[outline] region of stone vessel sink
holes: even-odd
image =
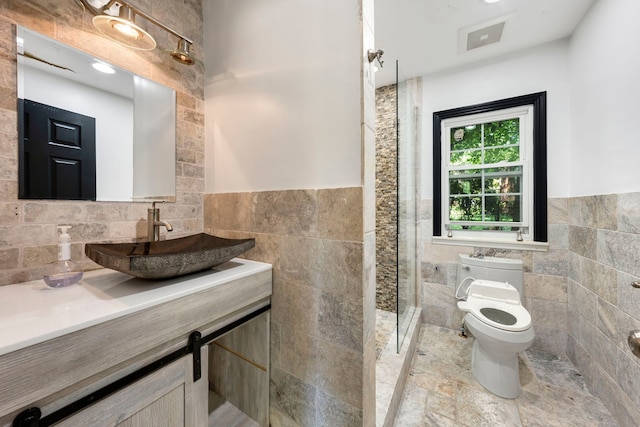
[[[210,268],[223,263],[239,255],[255,246],[255,239],[227,239],[201,233],[181,238],[152,242],[97,244],[85,244],[85,254],[91,259],[104,267],[119,271],[136,277],[148,279],[162,279],[176,277]]]

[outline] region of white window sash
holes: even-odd
[[[442,198],[441,207],[443,237],[454,234],[458,237],[477,239],[485,236],[492,240],[514,239],[519,235],[525,240],[532,240],[533,236],[532,224],[530,224],[533,192],[532,173],[533,110],[533,106],[529,105],[491,112],[443,120],[441,124],[441,133],[443,140],[441,176],[442,188],[441,194]],[[521,193],[515,193],[520,195],[521,211],[521,220],[517,222],[475,221],[462,221],[450,220],[449,208],[450,196],[450,171],[456,171],[473,170],[474,169],[482,170],[479,174],[459,175],[463,178],[482,177],[484,171],[484,177],[496,176],[521,176]],[[451,129],[468,125],[478,125],[515,118],[519,118],[519,144],[492,147],[489,149],[513,146],[520,146],[520,161],[477,165],[450,165],[451,153],[473,150],[451,150]],[[466,225],[485,228],[494,227],[509,227],[518,228],[521,232],[500,230],[451,230],[451,226]],[[482,192],[478,194],[464,195],[453,194],[453,196],[481,197],[483,201],[483,214],[485,209],[484,204],[484,197],[495,193],[484,193],[484,178],[483,179]],[[485,172],[489,169],[520,166],[522,171],[494,172]],[[502,196],[512,194],[500,193],[495,195]]]

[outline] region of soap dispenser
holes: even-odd
[[[67,232],[70,226],[57,226],[60,233],[58,240],[58,261],[50,265],[48,273],[44,277],[44,281],[47,286],[51,288],[62,288],[70,286],[80,281],[83,275],[83,271],[78,264],[71,260],[71,238]]]

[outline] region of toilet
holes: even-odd
[[[522,391],[519,379],[518,353],[530,347],[535,337],[530,314],[521,304],[521,297],[523,290],[523,274],[522,261],[518,260],[489,257],[472,257],[460,254],[458,262],[457,275],[458,284],[456,295],[459,309],[465,312],[464,321],[465,327],[475,338],[472,353],[472,371],[478,382],[488,390],[500,397],[512,399],[518,397]]]

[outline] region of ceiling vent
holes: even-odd
[[[487,21],[462,28],[459,31],[459,39],[458,48],[460,53],[473,50],[480,47],[496,43],[501,41],[506,22],[510,18],[515,14],[510,13],[508,14],[499,16]]]
[[[505,22],[501,22],[490,26],[467,33],[466,46],[467,51],[498,42],[501,40],[502,34],[504,28]]]

